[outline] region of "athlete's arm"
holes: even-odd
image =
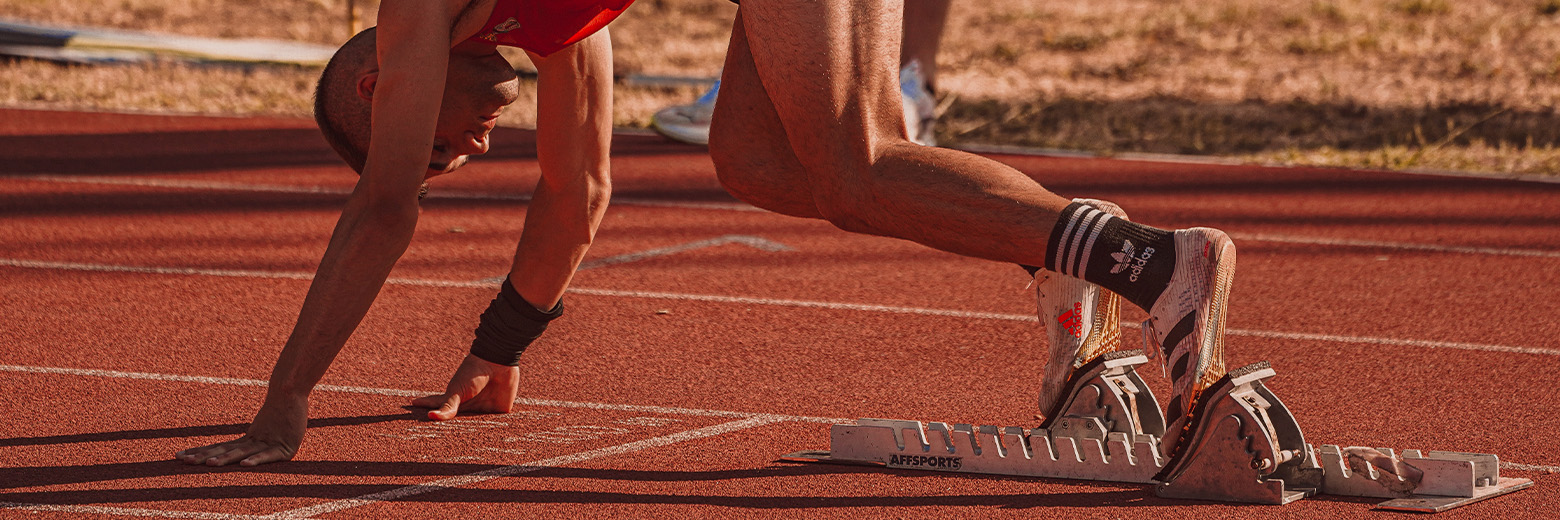
[[[408,247],[419,215],[417,195],[426,171],[443,92],[453,14],[446,3],[421,0],[383,0],[379,13],[377,43],[380,70],[373,95],[372,137],[365,168],[342,213],[306,297],[297,322],[275,365],[264,402],[244,438],[180,452],[177,457],[186,462],[220,466],[236,462],[249,466],[292,458],[301,442],[307,422],[308,396],[365,314],[385,282],[393,265]]]
[[[537,156],[542,173],[535,190],[509,276],[522,299],[541,310],[551,309],[557,304],[591,243],[610,199],[609,152],[612,124],[612,60],[609,34],[605,28],[593,35],[548,57],[530,56],[538,70]],[[412,404],[433,409],[428,417],[439,420],[452,419],[459,410],[504,413],[510,410],[518,389],[518,368],[490,363],[468,354],[447,387],[446,394],[418,398]]]
[[[560,298],[592,242],[610,199],[609,151],[612,126],[612,59],[609,33],[605,28],[579,43],[547,57],[531,56],[538,70],[538,160],[542,175],[537,185],[511,271],[511,278],[519,295],[542,310],[552,308]]]

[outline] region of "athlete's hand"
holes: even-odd
[[[253,466],[272,462],[289,460],[296,454],[305,433],[308,409],[307,398],[279,398],[268,396],[246,434],[238,439],[176,452],[175,457],[188,464],[204,464],[210,466],[221,466],[237,462],[242,466]]]
[[[518,367],[494,364],[468,354],[450,381],[444,394],[434,395],[418,398],[412,401],[413,406],[429,408],[428,418],[432,420],[446,420],[454,418],[459,411],[483,413],[507,413],[511,410],[518,392],[519,374]]]

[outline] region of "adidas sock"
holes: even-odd
[[[1062,211],[1048,241],[1045,267],[1052,271],[1082,279],[1114,292],[1141,308],[1148,311],[1168,285],[1176,263],[1173,232],[1147,226],[1116,217],[1087,205],[1074,202]]]

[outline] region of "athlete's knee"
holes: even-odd
[[[900,170],[887,162],[892,160],[891,148],[901,146],[919,146],[908,142],[898,143],[880,140],[873,146],[849,146],[833,150],[833,155],[815,155],[831,159],[808,161],[807,168],[809,177],[812,181],[814,204],[821,216],[839,228],[849,231],[875,234],[885,218],[895,212],[891,206],[898,197],[895,191],[904,189],[895,180],[884,176]]]
[[[725,190],[737,199],[763,209],[788,215],[809,218],[820,218],[813,206],[805,174],[796,163],[786,142],[712,130],[710,141],[710,154],[716,169],[717,178]]]

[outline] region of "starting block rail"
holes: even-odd
[[[1372,449],[1323,445],[1319,451],[1306,442],[1294,417],[1263,383],[1276,374],[1265,362],[1234,370],[1207,390],[1194,412],[1193,434],[1169,461],[1161,456],[1160,436],[1147,433],[1139,421],[1148,423],[1147,432],[1163,432],[1163,417],[1139,416],[1143,409],[1159,410],[1150,393],[1117,391],[1124,381],[1144,388],[1132,370],[1146,358],[1116,355],[1109,361],[1084,366],[1068,400],[1088,406],[1063,406],[1070,413],[1035,429],[882,419],[860,419],[856,423],[832,425],[830,451],[803,451],[784,456],[782,460],[867,465],[903,469],[1152,484],[1160,497],[1282,505],[1317,494],[1387,498],[1378,508],[1422,512],[1438,512],[1531,487],[1530,479],[1500,477],[1496,455],[1437,451]],[[1078,415],[1079,410],[1095,410],[1099,416]]]

